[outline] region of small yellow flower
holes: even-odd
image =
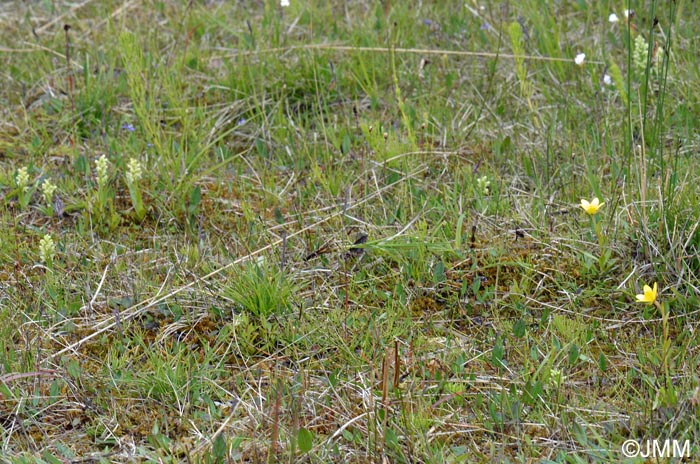
[[[658,286],[655,282],[652,290],[648,285],[644,285],[643,290],[644,294],[636,294],[637,301],[641,303],[652,304],[656,301],[657,296],[658,292]]]
[[[580,205],[587,214],[591,215],[595,215],[598,211],[605,203],[603,202],[601,203],[597,197],[590,202],[582,198]]]

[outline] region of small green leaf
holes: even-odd
[[[492,350],[492,360],[497,367],[503,366],[503,357],[505,353],[505,349],[503,344],[503,340],[499,337],[498,337],[494,346]]]
[[[439,262],[435,265],[433,274],[433,279],[435,284],[439,284],[445,281],[446,280],[444,263],[441,261],[437,261]]]
[[[58,379],[54,379],[50,386],[49,393],[49,401],[52,402],[56,400],[56,398],[58,398],[61,393],[61,387],[60,383]]]
[[[569,362],[572,366],[579,358],[580,353],[578,347],[576,344],[572,344],[568,354]]]
[[[282,225],[285,221],[285,220],[284,216],[281,210],[277,207],[275,207],[273,211],[274,216],[277,223]]]
[[[349,135],[345,134],[343,137],[341,144],[341,153],[346,156],[349,152],[351,147],[351,140]]]
[[[56,448],[61,455],[66,458],[70,459],[75,458],[75,454],[72,450],[62,443],[60,442],[56,442],[55,444]]]
[[[256,139],[255,144],[256,150],[259,156],[266,158],[268,154],[267,148],[265,146],[262,140],[260,139]]]
[[[43,451],[42,456],[43,460],[50,464],[62,464],[62,461],[54,456],[48,451]]]
[[[313,445],[313,435],[309,430],[305,428],[301,428],[298,432],[297,439],[298,447],[302,453],[308,453],[312,449]]]
[[[502,141],[500,145],[500,152],[501,154],[506,152],[510,149],[512,144],[511,138],[508,134]]]
[[[67,365],[66,368],[67,372],[72,379],[77,379],[81,377],[81,370],[80,366],[78,362],[74,360],[70,360]]]
[[[386,432],[386,445],[389,446],[398,446],[398,437],[393,429],[387,427]]]
[[[526,383],[523,393],[522,397],[525,404],[531,405],[535,404],[538,399],[543,393],[543,384],[539,381],[532,382],[531,380]]]
[[[213,456],[217,461],[226,459],[228,453],[226,440],[223,434],[219,434],[214,441],[212,448],[212,452]]]
[[[521,317],[513,326],[513,332],[514,336],[518,338],[522,338],[525,335],[526,331],[526,327],[525,323]]]
[[[476,295],[477,295],[481,287],[481,280],[480,276],[476,276],[473,281],[471,287],[472,293]]]
[[[201,201],[201,189],[199,186],[195,186],[192,190],[190,194],[190,198],[189,205],[190,211],[194,211],[199,205]]]
[[[337,386],[338,382],[338,372],[339,371],[335,370],[331,372],[328,378],[329,384],[333,387],[335,388]]]

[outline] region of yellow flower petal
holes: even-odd
[[[582,198],[580,205],[585,212],[590,215],[596,214],[600,208],[604,205],[604,202],[601,203],[597,197],[590,202]]]
[[[644,294],[637,294],[636,297],[638,302],[642,303],[653,304],[656,300],[658,293],[658,284],[654,283],[653,289],[647,285],[644,285],[643,290]]]

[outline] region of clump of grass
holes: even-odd
[[[265,319],[272,315],[284,314],[292,310],[293,296],[295,292],[294,284],[289,279],[286,273],[261,263],[256,262],[245,266],[235,274],[223,290],[223,294],[233,302],[239,306],[241,310],[259,319]]]

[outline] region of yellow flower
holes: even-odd
[[[590,202],[582,198],[580,205],[587,214],[592,215],[596,214],[598,211],[605,203],[600,203],[597,197]]]
[[[657,296],[658,292],[658,286],[655,282],[652,290],[648,285],[644,285],[643,290],[644,294],[636,294],[637,301],[641,303],[652,304],[656,301]]]

